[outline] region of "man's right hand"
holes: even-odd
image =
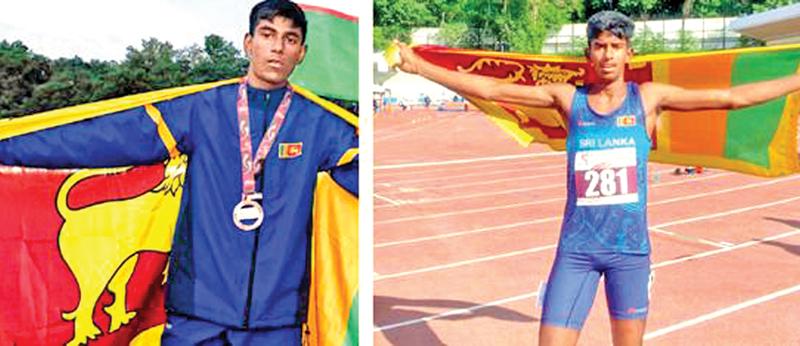
[[[412,49],[404,43],[395,40],[394,43],[398,48],[399,54],[399,59],[396,66],[397,67],[404,72],[414,74],[419,74],[419,56],[414,53]]]
[[[561,83],[548,84],[540,86],[533,86],[510,83],[499,79],[484,76],[449,70],[424,60],[405,44],[395,40],[394,44],[398,53],[386,52],[393,55],[392,63],[401,70],[407,73],[416,74],[440,84],[453,91],[462,95],[478,97],[486,100],[520,104],[532,107],[540,107],[555,108],[565,114],[569,114],[575,87],[569,84]]]

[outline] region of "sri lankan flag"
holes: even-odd
[[[800,110],[800,93],[794,93],[757,106],[743,109],[684,112],[662,112],[651,157],[656,162],[712,167],[762,176],[779,176],[800,172],[797,143],[798,117]],[[654,55],[635,57],[626,70],[625,79],[641,83],[650,81],[671,84],[687,88],[726,88],[748,83],[784,77],[800,72],[800,44],[757,48],[750,48],[708,52]],[[509,83],[533,85],[561,82],[582,86],[592,82],[597,78],[584,58],[506,53],[455,49],[437,46],[418,46],[413,49],[425,60],[448,69],[498,78]],[[544,143],[556,150],[564,150],[567,126],[555,110],[502,103],[463,95],[472,103],[488,115],[491,120],[524,146],[534,142]]]
[[[90,345],[158,345],[166,318],[164,307],[164,287],[167,263],[180,204],[187,157],[175,149],[163,164],[145,166],[80,170],[38,169],[0,166],[0,279],[0,345],[79,345],[91,334]],[[327,173],[318,173],[313,218],[311,286],[306,345],[350,345],[358,343],[357,198],[336,184]],[[170,89],[66,108],[16,119],[0,121],[0,140],[47,128],[63,125],[198,92],[238,81],[234,80]],[[327,108],[334,106],[295,85],[295,91]],[[300,155],[302,148],[298,143],[286,147],[287,155]],[[166,143],[172,137],[162,130],[159,134]]]

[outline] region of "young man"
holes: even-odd
[[[550,276],[545,296],[539,338],[540,345],[574,345],[593,301],[600,276],[604,274],[614,345],[638,345],[642,343],[648,309],[648,286],[650,271],[650,245],[647,230],[647,159],[660,110],[674,110],[731,109],[752,106],[800,89],[800,75],[721,90],[687,90],[679,87],[655,83],[634,84],[624,82],[624,70],[634,53],[629,43],[634,29],[634,23],[621,13],[606,11],[594,15],[588,20],[587,33],[589,44],[585,54],[598,77],[598,82],[579,89],[569,84],[551,84],[539,86],[526,86],[501,82],[495,79],[450,71],[424,61],[405,45],[399,43],[401,60],[398,65],[401,70],[428,78],[457,92],[495,101],[509,102],[535,107],[557,108],[570,128],[567,140],[568,170],[568,195],[557,254]],[[616,126],[621,117],[636,126]]]
[[[170,259],[166,303],[168,319],[162,340],[165,345],[231,344],[236,345],[300,345],[301,325],[305,322],[309,280],[309,255],[313,193],[318,172],[327,171],[348,190],[357,194],[358,144],[355,127],[286,82],[290,75],[305,56],[306,18],[300,7],[289,0],[266,0],[255,5],[251,11],[249,32],[244,36],[244,49],[251,63],[243,81],[174,99],[0,141],[0,164],[43,167],[109,167],[163,162],[175,148],[189,157],[183,196]]]

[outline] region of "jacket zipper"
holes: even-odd
[[[257,229],[255,234],[252,254],[249,280],[246,303],[244,311],[244,317],[243,328],[249,328],[250,316],[250,310],[252,303],[253,288],[254,284],[255,275],[255,271],[257,256],[259,240],[261,230]]]

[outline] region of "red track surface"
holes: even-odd
[[[549,274],[557,241],[565,193],[565,156],[538,145],[523,149],[478,113],[437,113],[430,110],[378,115],[375,120],[375,249],[374,309],[376,345],[536,345],[540,311],[536,305],[538,284]],[[655,278],[645,344],[658,345],[800,345],[800,175],[766,179],[711,169],[697,176],[676,176],[669,173],[674,166],[650,164],[650,220]],[[611,340],[604,292],[601,288],[581,336],[579,345],[611,345]]]

